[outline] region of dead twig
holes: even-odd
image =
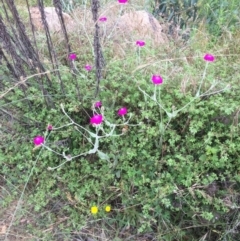
[[[55,71],[59,71],[58,68],[57,70],[42,72],[44,73],[40,73],[29,76],[25,78],[22,77],[20,81],[16,83],[13,87],[11,87],[6,91],[2,94],[0,95],[0,99],[1,99],[8,93],[20,85],[25,85],[26,87],[26,84],[25,84],[27,80],[32,78],[33,77],[43,75],[48,74]]]

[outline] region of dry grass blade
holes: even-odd
[[[4,96],[17,87],[21,85],[23,85],[27,86],[26,83],[26,81],[34,77],[43,75],[48,74],[55,71],[59,71],[60,70],[55,70],[53,71],[48,71],[41,73],[35,74],[25,78],[21,77],[21,80],[18,82],[12,87],[11,87],[6,91],[0,95],[0,99],[2,99]]]

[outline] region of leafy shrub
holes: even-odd
[[[203,96],[193,101],[193,92],[191,82],[187,82],[184,90],[180,88],[186,76],[184,73],[190,73],[199,77],[198,72],[205,68],[202,60],[196,60],[196,66],[185,65],[180,61],[174,61],[174,68],[180,67],[183,71],[167,75],[173,67],[172,63],[162,69],[164,84],[159,89],[161,103],[169,113],[191,103],[175,116],[169,117],[151,97],[154,92],[154,87],[150,80],[151,69],[140,70],[133,72],[118,72],[128,64],[129,71],[134,65],[133,57],[129,56],[125,61],[116,61],[109,64],[107,73],[101,84],[102,91],[100,97],[104,107],[104,115],[107,120],[112,122],[121,123],[115,112],[120,106],[127,106],[130,114],[133,114],[126,133],[119,137],[111,137],[100,140],[99,150],[108,155],[108,159],[104,160],[93,154],[78,158],[68,162],[53,172],[47,168],[57,166],[64,161],[46,148],[31,151],[29,141],[36,135],[43,132],[49,122],[56,128],[61,124],[67,127],[51,132],[47,135],[47,142],[54,150],[68,154],[76,155],[89,149],[89,143],[73,128],[67,126],[68,121],[59,110],[47,110],[43,108],[44,102],[40,98],[35,111],[27,114],[27,118],[33,118],[44,125],[39,129],[33,128],[27,142],[17,142],[13,145],[6,147],[4,153],[9,156],[8,163],[2,163],[5,173],[9,173],[14,166],[15,172],[9,178],[17,184],[20,180],[23,184],[29,174],[28,170],[34,167],[30,183],[33,188],[37,184],[34,193],[29,196],[29,201],[37,212],[48,206],[55,197],[65,196],[72,204],[62,208],[72,219],[72,223],[78,222],[80,227],[83,223],[80,217],[89,217],[89,206],[96,205],[102,208],[106,202],[114,208],[110,215],[113,219],[104,221],[123,227],[127,223],[136,229],[138,233],[147,232],[157,230],[163,239],[169,235],[158,229],[164,224],[164,220],[172,225],[180,224],[179,228],[184,228],[183,218],[188,221],[189,225],[199,224],[203,227],[206,222],[220,232],[224,229],[225,217],[232,209],[224,203],[224,199],[228,193],[229,183],[240,181],[236,169],[238,165],[236,156],[240,149],[237,131],[237,109],[239,101],[238,96],[232,96],[232,91],[219,92],[219,88],[224,87],[227,83],[226,79],[214,89],[215,94]],[[63,102],[67,112],[73,120],[90,130],[94,131],[94,128],[89,126],[89,119],[87,111],[91,117],[92,93],[87,84],[82,78],[80,89],[89,95],[82,103],[78,102],[72,93],[74,85],[69,75],[64,81],[68,82],[66,96],[62,97],[54,96],[57,107]],[[223,69],[218,69],[224,62],[219,58],[216,63],[211,63],[207,72],[202,91],[206,91],[212,84],[217,73],[219,79],[226,76]],[[204,228],[198,230],[197,234],[189,232],[191,236],[200,238],[204,233]],[[117,128],[114,133],[120,135],[123,129]],[[183,232],[178,235],[184,237],[187,232]],[[20,172],[25,178],[19,180]],[[22,150],[16,155],[13,150]],[[18,98],[15,93],[12,98]],[[85,112],[83,108],[90,109]]]
[[[167,0],[163,1],[155,1],[155,9],[154,13],[161,16],[162,18],[166,19],[167,22],[171,22],[174,26],[180,26],[181,29],[187,26],[189,21],[193,22],[196,20],[198,7],[197,9],[197,6],[198,0],[188,1],[170,0]]]
[[[205,19],[210,33],[214,35],[218,36],[225,32],[234,32],[239,29],[239,22],[240,24],[239,13],[240,5],[239,1],[235,0],[225,1],[227,0],[218,0],[214,1],[201,1],[200,4],[199,15],[201,19]]]
[[[47,88],[57,108],[47,109],[43,96],[39,91],[37,84],[27,89],[27,99],[19,89],[8,93],[1,101],[1,107],[8,108],[15,102],[14,110],[28,125],[16,125],[13,130],[14,135],[3,135],[7,144],[1,146],[0,163],[2,167],[2,172],[12,184],[21,188],[28,182],[27,197],[24,201],[27,209],[22,215],[26,215],[30,211],[37,217],[28,228],[31,232],[35,225],[46,231],[53,222],[59,223],[56,229],[63,231],[68,238],[86,225],[104,225],[104,228],[119,230],[131,228],[133,234],[153,233],[160,240],[179,240],[183,239],[198,240],[204,236],[211,240],[217,240],[224,236],[237,240],[237,235],[231,231],[239,226],[237,212],[239,204],[239,176],[238,159],[240,147],[239,140],[239,97],[238,93],[239,75],[236,69],[238,61],[236,56],[216,56],[216,61],[207,65],[202,58],[202,50],[194,49],[194,57],[191,49],[185,52],[171,49],[152,49],[146,45],[141,51],[141,58],[130,50],[123,59],[113,59],[105,53],[108,65],[100,86],[101,91],[98,99],[94,98],[95,86],[93,72],[86,72],[82,67],[85,60],[75,61],[79,71],[75,80],[65,65],[59,67],[66,92],[62,95],[57,76],[51,75],[52,88]],[[97,129],[88,122],[94,111],[104,113],[104,130],[109,131],[112,127],[107,125],[107,121],[118,125],[108,138],[99,139],[99,152],[89,153],[71,160],[68,155],[74,156],[90,151],[94,135],[88,136],[89,132],[94,133]],[[117,115],[117,110],[124,105],[128,108],[128,116],[133,116],[125,126],[120,125],[126,121]],[[39,134],[45,137],[46,145],[39,148],[33,146],[33,138]],[[155,87],[150,79],[153,73],[163,76],[163,84]],[[103,106],[101,110],[92,110],[92,106],[97,100],[101,100]],[[90,207],[97,205],[100,211],[94,217],[90,212]],[[105,204],[111,205],[112,209],[111,213],[104,213]],[[78,81],[81,97],[77,98],[76,81]],[[55,233],[48,240],[63,239]],[[28,109],[27,100],[31,101],[32,109]],[[46,130],[50,123],[53,127],[52,131]],[[43,232],[38,232],[36,236],[43,238]],[[61,223],[63,217],[68,217],[66,223]],[[99,135],[104,135],[103,130],[99,129]],[[79,132],[79,125],[85,129]],[[149,63],[149,53],[153,61]],[[68,119],[74,120],[74,126]],[[67,115],[63,113],[62,105]],[[62,156],[56,153],[65,153]]]
[[[217,37],[226,32],[234,32],[239,29],[239,25],[240,21],[239,16],[239,1],[235,0],[228,1],[226,0],[218,0],[209,2],[204,0],[200,1],[199,0],[189,1],[169,0],[164,1],[151,1],[152,8],[155,15],[159,16],[167,22],[170,23],[168,31],[169,35],[174,35],[176,32],[176,27],[183,29],[194,27],[198,27],[202,21],[206,24],[208,31],[213,35]]]

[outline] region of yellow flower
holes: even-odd
[[[91,213],[93,214],[97,214],[98,212],[98,207],[96,206],[92,206],[91,209]]]
[[[109,205],[105,207],[105,211],[108,212],[112,211],[111,210],[111,205],[110,207]]]

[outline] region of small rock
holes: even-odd
[[[136,40],[140,39],[141,40],[151,39],[153,40],[155,44],[162,44],[166,42],[166,35],[162,32],[162,28],[160,24],[156,18],[155,18],[149,13],[143,10],[137,11],[133,11],[133,10],[129,12],[122,15],[119,19],[118,24],[118,28],[123,35],[128,38],[131,38],[132,36],[136,36]]]
[[[48,24],[49,30],[53,32],[57,32],[61,30],[61,24],[60,22],[57,14],[54,7],[46,7],[45,6],[44,11],[46,18],[46,20]],[[32,21],[33,24],[37,31],[38,30],[44,30],[44,27],[42,22],[41,13],[38,7],[31,7],[30,9],[30,13]],[[62,12],[63,17],[65,25],[67,28],[73,24],[73,20],[69,14]]]

